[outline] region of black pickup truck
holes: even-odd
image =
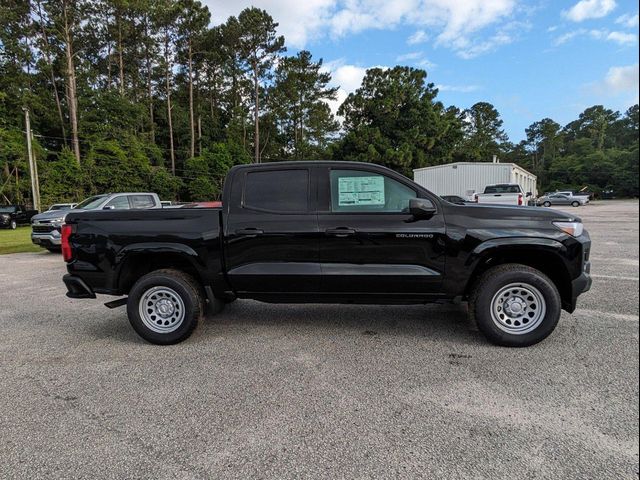
[[[233,167],[225,178],[222,208],[69,212],[62,230],[62,249],[69,273],[63,277],[70,298],[95,298],[95,293],[129,297],[109,302],[107,306],[127,305],[128,318],[136,332],[149,342],[167,345],[185,340],[195,328],[207,305],[213,313],[237,298],[250,298],[266,302],[410,304],[440,301],[468,301],[470,314],[489,341],[506,346],[529,346],[542,340],[554,330],[562,309],[572,313],[578,296],[590,288],[590,239],[579,218],[557,211],[532,207],[456,205],[443,200],[398,173],[372,164],[344,162],[287,162]]]
[[[0,208],[0,228],[6,228],[15,229],[20,225],[28,225],[32,217],[38,214],[38,210],[31,210],[27,209],[22,205],[2,205]]]

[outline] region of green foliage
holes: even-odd
[[[93,141],[83,166],[89,179],[90,193],[105,192],[138,191],[145,191],[148,187],[151,170],[151,163],[140,143],[135,137],[128,137],[121,141],[100,139]]]
[[[158,194],[162,200],[175,200],[178,192],[184,187],[184,182],[178,177],[174,176],[163,167],[154,167],[152,170],[149,185],[149,190]]]
[[[258,160],[330,158],[380,163],[408,175],[416,168],[456,161],[490,161],[493,155],[519,164],[538,175],[540,189],[569,188],[613,189],[620,196],[638,195],[638,104],[622,113],[597,105],[588,108],[565,127],[546,117],[526,128],[526,139],[516,144],[507,141],[498,109],[484,101],[464,110],[438,102],[438,92],[423,70],[404,67],[368,69],[360,87],[341,105],[342,129],[329,107],[337,92],[321,62],[306,50],[285,58],[285,39],[277,34],[277,22],[264,10],[249,7],[220,25],[209,28],[210,10],[198,0],[39,0],[35,2],[4,0],[0,3],[0,185],[7,201],[29,202],[31,191],[24,132],[24,107],[29,108],[34,136],[33,148],[39,165],[42,203],[76,200],[96,191],[154,190],[164,198],[211,200],[220,194],[223,175],[231,166]],[[77,132],[71,110],[77,104]],[[77,144],[80,160],[73,155]]]
[[[84,186],[87,180],[81,168],[77,163],[73,154],[68,148],[63,148],[54,158],[52,161],[39,161],[39,168],[41,191],[41,202],[43,206],[49,206],[54,203],[79,202],[84,196]]]

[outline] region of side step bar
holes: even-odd
[[[126,305],[128,300],[128,297],[124,297],[108,302],[107,302],[103,305],[107,307],[107,308],[112,309],[122,306]]]

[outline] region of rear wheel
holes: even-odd
[[[551,206],[551,202],[547,201],[546,200],[543,204],[544,207],[549,207]]]
[[[203,296],[200,287],[192,277],[182,272],[175,270],[164,269],[152,272],[140,278],[134,285],[129,293],[127,304],[127,311],[130,323],[134,329],[142,338],[151,343],[165,345],[178,343],[188,338],[196,327],[203,314],[204,308]]]
[[[579,207],[580,205],[581,204],[577,201],[573,201],[571,205],[574,207]]]
[[[538,343],[550,335],[557,325],[561,311],[561,299],[556,287],[550,279],[540,271],[527,266],[516,264],[507,264],[491,268],[479,278],[469,299],[470,313],[477,324],[480,331],[493,343],[504,346],[515,347],[524,347]]]

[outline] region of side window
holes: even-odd
[[[155,204],[153,197],[149,195],[130,195],[131,207],[133,209],[141,209],[154,208]]]
[[[374,212],[395,213],[408,212],[410,199],[418,197],[416,191],[389,177],[370,172],[355,170],[331,170],[330,176],[331,190],[331,212]]]
[[[245,208],[281,213],[306,213],[309,209],[309,171],[305,169],[292,169],[288,170],[268,170],[247,172],[246,176],[242,206]]]
[[[129,209],[129,201],[127,197],[125,196],[119,196],[109,201],[105,206],[105,208],[116,209],[116,210],[123,209]]]

